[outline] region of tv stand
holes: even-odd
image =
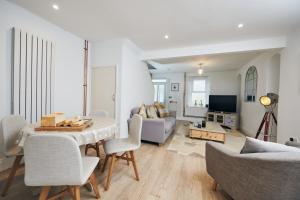
[[[207,115],[207,121],[214,122],[216,122],[223,126],[229,127],[230,128],[234,130],[238,129],[239,128],[238,125],[239,120],[238,115],[237,113],[218,112],[208,112]]]

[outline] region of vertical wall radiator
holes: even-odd
[[[24,116],[27,121],[32,122],[36,122],[40,120],[42,116],[51,113],[53,108],[54,79],[53,46],[53,42],[43,38],[24,31],[17,28],[13,28],[12,37],[12,85],[11,98],[12,102],[11,113],[14,114]]]

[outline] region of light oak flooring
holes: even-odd
[[[134,179],[134,172],[132,166],[127,166],[126,161],[118,160],[114,169],[110,189],[104,192],[104,184],[107,170],[102,174],[99,169],[95,169],[101,194],[101,199],[106,200],[220,200],[231,199],[220,188],[215,192],[211,190],[212,180],[207,173],[204,158],[177,154],[176,152],[168,151],[167,148],[171,140],[171,137],[165,145],[159,147],[155,144],[143,143],[140,149],[136,152],[136,156],[140,178],[139,182]],[[26,187],[24,184],[24,177],[21,169],[6,197],[0,199],[7,200],[18,199],[22,200],[37,199],[38,197],[39,188]],[[86,188],[81,187],[81,199],[94,199],[94,192],[88,192]],[[7,172],[2,172],[0,175],[0,187],[3,188],[3,180]],[[93,154],[92,149],[89,153]]]

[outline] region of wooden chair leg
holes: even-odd
[[[15,159],[9,175],[5,184],[5,186],[2,192],[2,195],[3,197],[7,195],[8,190],[15,176],[17,170],[20,166],[20,165],[23,155],[17,155]]]
[[[40,200],[47,200],[48,195],[51,187],[49,186],[44,186],[44,188],[43,186],[40,194],[39,199]]]
[[[101,172],[102,170],[102,173],[105,171],[106,165],[108,161],[109,157],[110,156],[106,155],[105,158],[102,168]]]
[[[134,154],[134,152],[132,151],[130,151],[130,154],[133,166],[136,177],[136,180],[139,181],[139,177],[137,168],[135,159]]]
[[[98,187],[98,185],[94,171],[89,178],[89,180],[91,184],[96,195],[96,198],[100,198],[100,193]]]
[[[217,185],[218,185],[216,181],[214,179],[212,185],[212,190],[215,191],[217,190]]]
[[[95,147],[96,145],[96,153],[98,158],[100,159],[100,155],[99,142],[96,142]]]
[[[89,147],[89,144],[86,144],[85,149],[85,155],[87,155]]]
[[[100,149],[100,144],[99,143],[101,142],[96,142],[95,147],[96,145],[96,152],[97,156],[99,159],[98,166],[97,164],[98,169],[101,169],[100,162],[100,158],[101,160],[100,155],[100,151],[99,147]]]
[[[108,190],[110,185],[112,173],[114,167],[116,156],[115,152],[114,154],[111,155],[111,160],[108,173],[107,178],[105,189],[106,190]]]
[[[73,200],[75,198],[74,193],[74,187],[70,186],[68,186],[68,190]]]
[[[129,153],[130,152],[126,152],[125,155],[126,158],[129,159],[130,158]],[[127,165],[131,164],[129,162],[129,160],[127,160]]]
[[[74,192],[75,200],[80,200],[80,186],[75,186]]]

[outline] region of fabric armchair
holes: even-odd
[[[225,190],[233,199],[244,200],[271,200],[284,199],[286,200],[299,199],[300,195],[300,153],[294,152],[279,152],[257,153],[242,154],[234,152],[227,148],[222,144],[210,142],[206,142],[206,158],[207,172],[221,188]]]

